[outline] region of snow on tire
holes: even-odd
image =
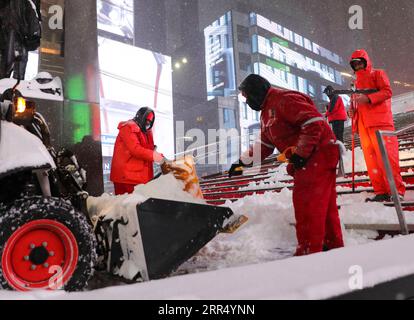
[[[10,207],[0,207],[0,254],[1,258],[0,279],[0,288],[24,291],[36,289],[56,289],[63,288],[68,291],[76,291],[84,289],[92,275],[97,258],[96,251],[96,240],[92,228],[83,214],[78,212],[68,203],[61,199],[55,198],[31,197],[18,200]]]

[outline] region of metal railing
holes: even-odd
[[[212,155],[220,156],[220,149],[221,145],[230,143],[234,143],[235,140],[239,147],[239,151],[241,146],[240,145],[245,137],[250,142],[251,138],[256,136],[251,134],[245,134],[247,135],[235,136],[231,137],[228,139],[223,140],[214,142],[210,144],[203,145],[195,148],[190,149],[174,154],[174,158],[178,158],[178,157],[187,155],[191,155],[195,156],[196,163],[203,159],[205,159]],[[204,153],[200,153],[201,150]],[[197,156],[194,154],[197,153]]]
[[[392,195],[392,197],[398,218],[402,235],[408,235],[409,233],[408,227],[402,207],[401,201],[399,196],[394,177],[392,168],[390,163],[389,158],[384,139],[384,137],[396,137],[400,134],[404,132],[409,130],[414,129],[414,125],[410,125],[398,131],[385,131],[377,130],[376,134],[379,146],[384,167]]]

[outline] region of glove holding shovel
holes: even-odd
[[[288,174],[292,176],[294,176],[296,170],[302,169],[306,166],[307,160],[296,153],[297,147],[293,146],[288,148],[285,151],[277,157],[277,161],[285,163],[288,163],[287,170]]]

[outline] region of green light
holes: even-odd
[[[290,72],[290,67],[287,66],[275,60],[268,58],[266,58],[266,65],[267,65],[273,68],[288,72]]]
[[[282,46],[288,48],[289,48],[289,42],[280,38],[276,37],[272,37],[274,38],[269,39],[273,42],[277,43]]]
[[[83,138],[88,135],[92,135],[91,120],[91,112],[89,104],[85,102],[86,98],[86,94],[85,81],[83,75],[76,75],[69,79],[67,87],[68,99],[70,100],[69,109],[69,114],[72,124],[72,142],[77,143],[82,142]]]
[[[70,100],[84,101],[86,100],[85,83],[84,79],[82,75],[76,75],[78,76],[74,76],[68,80],[67,88],[68,96],[67,98]]]
[[[71,107],[73,126],[73,143],[77,143],[82,142],[83,138],[88,135],[92,135],[91,120],[91,113],[90,109],[89,104],[85,103],[71,103]]]

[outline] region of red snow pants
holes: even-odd
[[[296,256],[307,255],[323,251],[324,246],[328,249],[332,249],[339,248],[344,246],[341,227],[337,205],[336,180],[336,170],[339,158],[339,149],[337,145],[329,144],[314,152],[304,169],[296,170],[294,174],[293,205],[294,203],[296,222],[296,229],[298,244]]]
[[[115,195],[121,195],[128,194],[132,194],[134,190],[135,186],[136,185],[130,184],[114,183],[115,193]]]
[[[375,194],[379,195],[382,194],[386,194],[391,195],[391,193],[385,170],[383,164],[376,134],[376,131],[380,130],[391,131],[395,131],[394,127],[391,126],[387,127],[377,127],[365,128],[362,119],[360,118],[358,126],[360,139],[370,179],[374,189]],[[384,137],[385,144],[392,169],[396,186],[399,194],[404,196],[406,189],[401,176],[399,161],[399,145],[397,137]]]

